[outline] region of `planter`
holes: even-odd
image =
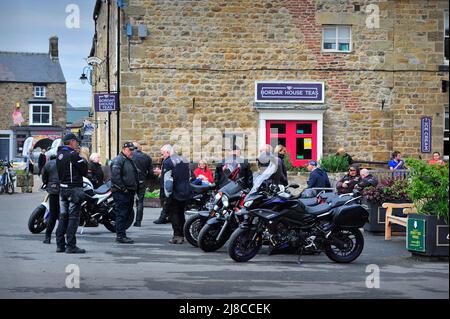
[[[26,186],[33,187],[34,185],[34,178],[32,174],[28,175],[22,174],[17,174],[16,179],[16,186],[19,187],[28,187]],[[28,178],[28,182],[27,180]]]
[[[159,198],[144,198],[144,207],[155,208],[161,208],[161,203]]]
[[[385,221],[386,209],[382,207],[377,203],[369,201],[365,197],[362,201],[362,204],[367,206],[369,213],[369,220],[364,226],[364,230],[369,232],[378,233],[381,235],[385,233]],[[392,232],[396,232],[405,233],[406,231],[405,227],[396,224],[392,224]],[[407,217],[403,213],[403,209],[393,209],[393,215],[401,217]]]
[[[433,215],[409,214],[408,217],[407,242],[407,249],[411,252],[413,256],[442,257],[449,257],[449,226],[443,219],[439,219]]]

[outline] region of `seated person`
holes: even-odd
[[[212,172],[207,166],[207,161],[203,159],[201,160],[200,160],[197,168],[195,169],[194,174],[196,179],[193,182],[193,184],[200,185],[210,185],[214,183],[214,179],[212,173]]]
[[[433,165],[437,164],[441,164],[442,165],[446,163],[442,160],[439,152],[434,152],[433,155],[433,159],[429,160],[428,163],[429,164]]]
[[[378,180],[372,174],[371,175],[367,169],[361,169],[360,172],[360,180],[356,186],[355,187],[358,191],[362,191],[364,188],[372,186],[373,187],[377,186],[378,182]]]
[[[360,176],[359,167],[358,167],[354,165],[350,166],[347,174],[337,182],[336,186],[338,194],[344,194],[353,192],[354,187],[358,184]]]

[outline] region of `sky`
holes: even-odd
[[[91,86],[87,83],[83,85],[79,79],[83,69],[87,64],[85,60],[90,52],[94,30],[93,11],[95,4],[95,0],[15,0],[11,1],[0,0],[0,51],[29,52],[48,53],[49,45],[49,38],[54,35],[59,37],[59,59],[67,84],[67,101],[75,107],[91,107]],[[75,16],[79,8],[79,24],[77,26]]]

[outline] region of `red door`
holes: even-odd
[[[286,147],[291,159],[293,166],[302,166],[311,160],[317,160],[317,121],[266,121],[266,143],[271,145],[275,148],[279,144],[283,145]]]

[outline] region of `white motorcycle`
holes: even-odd
[[[96,227],[100,224],[103,224],[110,232],[115,232],[115,222],[116,218],[115,207],[112,195],[111,186],[111,182],[107,182],[95,190],[92,184],[87,178],[83,177],[83,188],[86,199],[81,205],[80,222],[81,229],[80,234],[84,232],[84,227]],[[37,234],[42,232],[46,227],[50,216],[49,211],[48,193],[45,197],[43,202],[32,212],[28,222],[28,227],[31,233]],[[125,225],[127,229],[131,226],[134,220],[134,211],[133,209],[129,212]]]

